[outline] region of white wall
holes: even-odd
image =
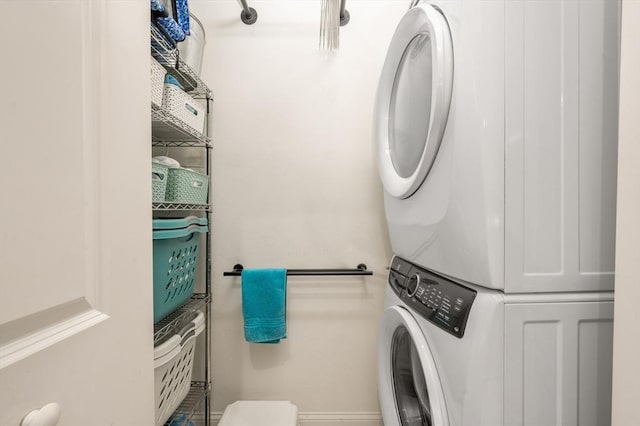
[[[616,295],[614,329],[613,403],[612,408],[613,424],[617,426],[640,425],[640,363],[640,342],[638,338],[638,300],[640,300],[640,279],[639,275],[640,255],[640,226],[638,220],[640,216],[640,122],[639,118],[640,104],[640,80],[638,76],[640,65],[640,26],[640,2],[633,0],[624,0],[622,10],[621,84],[618,179],[617,237],[616,250]]]
[[[376,170],[372,138],[372,112],[378,77],[394,29],[409,4],[409,0],[353,0],[346,2],[352,20],[341,32],[341,51],[331,54],[318,52],[320,1],[248,1],[259,13],[258,23],[250,27],[241,23],[238,1],[193,1],[190,6],[205,25],[207,40],[202,77],[214,91],[213,122],[213,288],[213,412],[221,412],[227,404],[240,399],[287,399],[297,404],[304,418],[322,418],[312,413],[342,413],[353,420],[377,417],[376,342],[390,252],[382,202],[382,190]],[[289,279],[288,307],[288,338],[277,345],[247,344],[243,338],[240,279],[221,276],[238,262],[248,267],[330,268],[335,267],[351,268],[362,262],[375,272],[374,277],[293,277]]]

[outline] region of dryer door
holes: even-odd
[[[397,305],[385,310],[382,320],[381,332],[378,345],[378,378],[379,398],[385,426],[448,426],[449,424],[443,392],[436,365],[427,342],[417,322],[407,310]]]
[[[450,30],[443,14],[430,5],[425,3],[410,9],[401,20],[392,39],[380,78],[375,109],[375,136],[378,152],[377,156],[380,175],[386,190],[392,195],[399,198],[409,198],[420,186],[427,176],[436,158],[448,117],[453,83],[453,54]]]

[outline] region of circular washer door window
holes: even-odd
[[[375,135],[378,152],[378,164],[381,178],[387,192],[398,198],[409,198],[420,186],[426,178],[436,158],[448,117],[453,79],[453,56],[450,30],[444,16],[431,5],[423,4],[409,10],[401,20],[391,42],[380,79],[376,101],[375,118]]]
[[[399,306],[391,306],[384,311],[378,345],[378,381],[379,399],[384,422],[388,425],[413,426],[450,426],[442,386],[435,362],[429,346],[417,322],[407,310]]]

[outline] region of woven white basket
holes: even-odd
[[[160,65],[155,59],[151,57],[151,102],[159,107],[162,103],[164,85],[164,81],[166,72],[165,68]]]
[[[191,127],[200,133],[202,133],[204,129],[205,117],[206,113],[203,105],[178,87],[170,84],[165,84],[164,89],[162,103],[162,107]]]
[[[154,162],[152,162],[152,202],[165,202],[166,187],[168,179],[168,169],[169,169],[166,165]]]
[[[207,204],[208,195],[209,177],[205,174],[199,173],[194,171],[181,168],[169,168],[168,173],[168,178],[166,188],[165,200],[176,203],[199,204]]]
[[[163,343],[155,347],[154,351],[155,357],[154,378],[155,390],[156,426],[161,426],[165,423],[187,395],[190,389],[193,370],[193,362],[195,355],[195,349],[196,337],[204,330],[204,314],[199,311],[196,317],[178,333],[172,336]]]

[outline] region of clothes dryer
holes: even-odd
[[[611,390],[613,293],[576,293],[532,296],[506,295],[502,292],[452,281],[397,257],[392,261],[378,347],[379,398],[385,426],[511,426],[582,425],[605,426],[610,424]]]
[[[385,191],[384,199],[392,252],[444,275],[489,288],[522,293],[612,290],[614,269],[620,7],[619,0],[579,0],[568,2],[534,2],[522,0],[436,0],[419,2],[403,16],[392,39],[382,71],[376,100],[374,128],[379,169]]]

